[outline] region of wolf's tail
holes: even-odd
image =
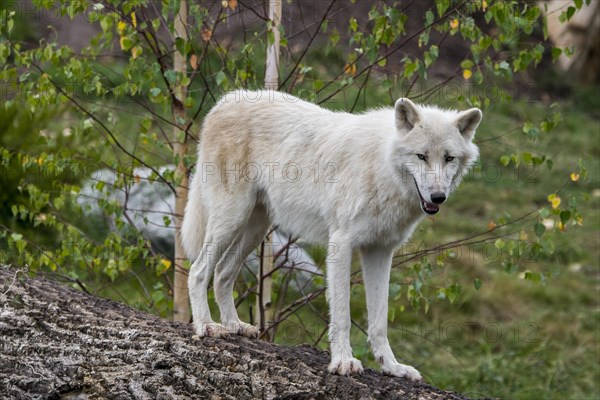
[[[205,234],[206,220],[200,192],[200,180],[195,177],[192,180],[184,215],[180,235],[184,250],[190,262],[194,262],[199,255],[202,248]]]

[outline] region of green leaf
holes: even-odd
[[[525,271],[524,278],[533,282],[538,283],[543,282],[544,278],[544,276],[543,274],[539,272]]]
[[[157,87],[155,87],[150,89],[150,94],[154,97],[156,97],[160,95],[161,93],[161,89]]]
[[[433,13],[431,10],[427,10],[425,15],[426,25],[430,25],[433,23],[434,19],[435,18]]]
[[[228,81],[227,80],[227,77],[225,73],[222,70],[218,72],[216,76],[216,82],[218,86],[222,86],[224,82]]]
[[[471,60],[466,59],[468,60],[463,60],[460,65],[462,69],[470,69],[474,66],[474,62]]]
[[[534,226],[534,231],[537,237],[540,238],[545,233],[546,229],[546,227],[542,223],[538,221]]]
[[[435,2],[437,8],[438,16],[441,17],[442,17],[449,6],[450,5],[450,1],[448,0],[439,0]]]
[[[176,72],[173,70],[166,70],[164,74],[165,78],[166,78],[170,85],[175,85],[177,82],[177,72]]]
[[[474,281],[474,286],[476,290],[479,290],[480,289],[482,284],[480,279],[478,278],[477,277]]]
[[[510,157],[507,155],[502,155],[499,160],[501,164],[505,167],[509,165],[510,163]]]
[[[11,239],[16,242],[17,241],[21,240],[23,237],[23,235],[21,234],[16,233],[12,233],[11,235]]]
[[[571,216],[571,212],[568,210],[564,210],[560,212],[560,219],[563,225],[564,225],[567,223]]]
[[[393,83],[390,79],[386,79],[381,82],[381,86],[384,90],[388,90],[392,88],[393,87]]]
[[[182,37],[177,37],[175,40],[175,46],[178,52],[182,55],[186,55],[186,43],[185,39],[181,38]]]
[[[562,55],[563,51],[561,48],[555,47],[551,49],[552,59],[554,61],[555,61]]]
[[[505,242],[500,238],[495,241],[495,246],[496,248],[501,250],[502,249],[505,247]]]
[[[121,49],[125,51],[126,51],[130,50],[133,46],[135,42],[134,41],[131,37],[127,36],[123,36],[120,40]]]

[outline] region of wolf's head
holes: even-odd
[[[425,106],[418,106],[406,98],[400,98],[395,105],[395,124],[398,132],[394,139],[391,160],[404,181],[412,194],[417,197],[424,212],[432,215],[439,211],[439,207],[456,187],[469,168],[476,160],[479,154],[477,146],[472,142],[476,129],[482,119],[482,112],[476,108],[460,112]]]

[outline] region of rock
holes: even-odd
[[[326,373],[329,357],[327,353],[307,345],[290,347],[234,336],[224,339],[205,338],[194,340],[191,325],[166,320],[138,311],[119,303],[98,298],[45,279],[30,279],[8,267],[0,267],[0,398],[13,399],[172,399],[452,399],[464,399],[460,394],[440,390],[423,383],[417,383],[393,377],[368,369],[361,376],[343,377]]]

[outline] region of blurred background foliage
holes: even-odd
[[[482,158],[440,214],[426,219],[394,260],[390,293],[390,340],[399,359],[417,367],[431,384],[470,395],[510,398],[597,398],[600,394],[599,310],[600,100],[597,70],[599,40],[596,3],[583,0],[545,3],[500,1],[333,1],[284,2],[281,34],[280,89],[330,108],[354,112],[392,104],[399,96],[452,108],[481,107],[485,114],[476,139]],[[174,21],[180,1],[4,1],[0,7],[0,263],[57,279],[92,294],[115,299],[164,317],[171,314],[173,293],[173,190],[182,183],[173,149],[175,142],[191,145],[183,160],[187,175],[194,172],[194,148],[203,116],[225,91],[263,86],[266,48],[273,38],[263,1],[189,1],[188,40],[174,36]],[[270,328],[272,341],[287,344],[311,343],[326,348],[327,310],[324,293],[324,248],[303,247],[318,268],[297,271],[292,256],[283,251],[276,265],[288,265],[274,273],[275,325]],[[366,344],[366,313],[360,273],[352,275],[353,342],[356,355],[368,366],[375,366]],[[257,282],[256,264],[250,261],[235,289],[242,318],[253,321]],[[584,41],[560,41],[571,34],[566,27],[584,20]],[[174,112],[176,87],[186,87],[185,118]],[[187,73],[176,72],[171,62],[174,50],[187,57]],[[133,201],[138,198],[153,197],[148,203]]]

